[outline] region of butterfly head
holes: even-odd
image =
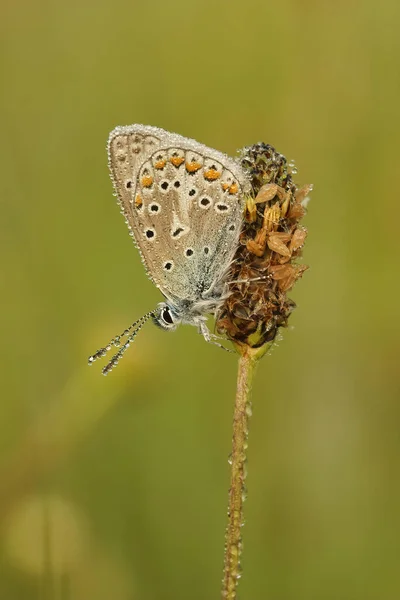
[[[163,329],[168,331],[172,331],[176,329],[181,322],[181,319],[176,310],[176,309],[169,304],[164,302],[158,304],[156,309],[153,313],[153,322],[158,326]]]

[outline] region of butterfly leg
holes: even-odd
[[[210,343],[219,347],[229,352],[233,352],[231,349],[227,348],[217,341],[215,340],[225,339],[211,333],[206,324],[204,321],[200,321],[199,324],[198,329],[199,327],[199,333],[202,334],[206,342]]]

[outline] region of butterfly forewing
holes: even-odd
[[[237,246],[241,223],[246,180],[241,169],[236,162],[219,152],[206,147],[192,140],[151,127],[133,126],[129,128],[118,128],[111,134],[109,145],[110,165],[117,194],[125,215],[150,276],[167,298],[192,301],[206,297],[220,280],[229,265]]]

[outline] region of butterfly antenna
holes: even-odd
[[[103,368],[102,372],[106,375],[118,362],[137,334],[149,318],[154,316],[154,312],[152,310],[133,323],[120,334],[111,339],[109,343],[105,347],[101,348],[88,358],[88,363],[90,367],[96,360],[105,356],[110,351],[112,347],[121,347],[121,338],[128,335],[128,340],[122,347],[117,354],[115,354],[108,364]]]

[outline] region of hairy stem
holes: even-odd
[[[235,600],[237,584],[241,574],[240,560],[241,556],[241,528],[243,524],[243,504],[246,494],[245,482],[246,476],[246,456],[248,432],[248,420],[251,415],[251,405],[250,398],[253,378],[256,365],[259,359],[265,352],[266,348],[255,349],[244,345],[236,345],[240,355],[238,368],[237,391],[234,411],[233,426],[232,452],[230,461],[231,467],[231,481],[229,493],[228,518],[228,525],[226,531],[224,569],[222,596],[223,600]]]

